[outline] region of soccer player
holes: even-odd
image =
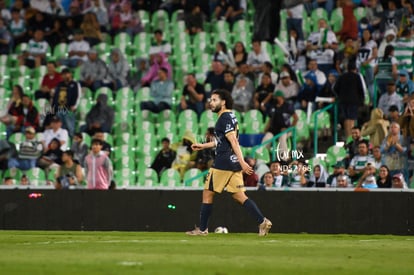
[[[218,119],[215,126],[215,139],[207,143],[194,143],[191,148],[196,151],[216,147],[216,154],[213,166],[210,170],[205,182],[200,213],[200,226],[191,231],[185,233],[189,235],[208,235],[208,221],[212,211],[213,201],[215,193],[221,193],[226,187],[226,191],[232,193],[232,197],[244,207],[256,220],[259,225],[259,236],[263,236],[267,235],[272,225],[271,221],[264,217],[254,201],[250,199],[246,196],[242,173],[253,174],[253,169],[244,160],[238,141],[238,123],[236,117],[231,111],[233,103],[231,94],[227,91],[218,89],[212,93],[209,105],[212,111],[218,114]]]

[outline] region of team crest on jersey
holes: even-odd
[[[230,156],[230,160],[234,163],[237,163],[238,161],[238,160],[237,156],[233,154],[233,155]]]

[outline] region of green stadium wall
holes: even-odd
[[[185,191],[181,190],[114,190],[108,191],[68,190],[64,191],[46,190],[13,189],[0,191],[0,229],[37,230],[99,230],[122,231],[169,231],[178,232],[190,229],[198,222],[200,200],[202,194],[200,190]],[[412,235],[414,230],[414,192],[375,192],[323,191],[252,191],[247,194],[255,200],[266,216],[273,221],[272,233],[298,233],[302,232],[328,234],[379,234]],[[230,232],[257,232],[257,227],[253,219],[246,213],[242,207],[234,202],[229,194],[223,194],[215,197],[215,204],[209,226],[211,232],[216,226],[227,226]]]

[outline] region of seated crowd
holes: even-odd
[[[308,115],[334,102],[338,104],[346,157],[333,164],[306,163],[301,160],[284,159],[277,162],[263,163],[261,159],[248,158],[257,174],[245,178],[245,184],[263,189],[271,187],[321,187],[408,188],[412,171],[408,164],[411,156],[414,131],[412,66],[414,13],[412,1],[387,1],[387,6],[382,6],[380,1],[301,1],[283,10],[287,15],[286,21],[281,23],[281,33],[274,45],[254,38],[248,43],[235,40],[222,41],[214,38],[214,48],[206,48],[189,55],[196,61],[195,72],[181,70],[183,56],[167,26],[155,28],[143,19],[143,10],[154,14],[163,9],[171,19],[177,10],[183,9],[180,20],[185,21],[185,31],[194,46],[201,33],[208,32],[207,25],[223,19],[233,29],[241,19],[247,20],[247,1],[181,1],[185,4],[168,1],[74,1],[66,8],[58,0],[50,1],[46,5],[32,6],[27,1],[16,0],[10,8],[3,5],[0,21],[0,51],[2,55],[17,54],[14,66],[42,73],[38,86],[29,87],[13,81],[4,86],[8,95],[7,109],[0,114],[0,120],[5,126],[7,139],[1,141],[0,168],[5,171],[4,184],[14,177],[19,170],[23,171],[21,179],[30,182],[26,172],[35,167],[41,168],[58,189],[77,186],[84,181],[90,189],[106,189],[115,187],[112,150],[110,142],[122,134],[114,131],[115,118],[125,107],[116,105],[123,96],[121,92],[125,87],[137,99],[148,89],[148,99],[133,102],[136,117],[145,112],[157,114],[170,109],[175,115],[185,110],[195,111],[198,120],[208,108],[210,92],[216,89],[225,89],[231,92],[235,111],[242,115],[256,109],[262,126],[257,132],[264,135],[263,142],[302,121],[301,113]],[[176,169],[182,179],[189,168],[207,169],[211,164],[215,152],[192,152],[191,145],[197,138],[196,133],[184,132],[177,138],[160,137],[155,144],[162,149],[149,166],[159,175],[168,168]],[[138,55],[117,43],[118,34],[125,33],[131,40],[150,30],[153,35],[148,49]],[[313,27],[303,29],[303,14],[312,15],[315,8],[325,7],[326,16],[314,17]],[[330,20],[340,7],[343,13],[343,24],[335,31]],[[287,151],[290,137],[286,133],[279,138],[280,149]],[[353,12],[358,8],[364,9],[365,17],[357,18]],[[210,127],[203,138],[210,141],[215,132]],[[56,54],[61,43],[66,43],[67,49],[60,55]],[[86,99],[91,106],[85,111],[80,109]],[[334,125],[323,135],[331,135]],[[102,44],[110,47],[102,53]],[[330,9],[321,2],[331,3]],[[276,51],[282,51],[282,57],[276,55]],[[203,2],[216,3],[207,6]]]

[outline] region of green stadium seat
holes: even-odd
[[[53,52],[53,57],[56,61],[57,60],[63,59],[68,57],[68,44],[64,42],[61,42],[54,47]]]
[[[135,186],[137,181],[136,180],[136,174],[134,170],[129,168],[120,168],[122,169],[115,170],[114,173],[115,182],[116,182],[118,187],[121,188],[127,188],[133,186]]]
[[[202,171],[196,168],[191,168],[185,172],[183,180],[184,182],[184,186],[186,187],[190,187],[199,188],[204,186],[204,177],[200,175],[202,175]]]
[[[119,32],[121,33],[116,34],[114,38],[114,47],[118,48],[122,51],[120,52],[126,53],[127,48],[129,48],[132,43],[131,41],[131,37],[128,33],[124,32]]]
[[[145,168],[139,170],[138,181],[138,186],[143,187],[154,187],[158,186],[158,181],[159,183],[157,172],[153,169],[148,167],[142,166]]]
[[[341,161],[346,157],[347,153],[344,147],[336,146],[337,145],[332,145],[327,149],[326,156],[326,162],[329,167],[335,164],[340,161]]]
[[[140,9],[142,10],[138,10],[138,14],[141,21],[144,27],[144,29],[146,33],[150,32],[150,26],[151,28],[150,21],[150,13],[148,11],[144,10]]]
[[[333,10],[331,14],[330,22],[329,22],[331,26],[333,32],[337,32],[341,30],[342,26],[343,18],[343,14],[341,6]]]
[[[169,28],[169,18],[168,14],[165,10],[161,9],[159,9],[152,14],[151,19],[151,26],[153,31],[157,29],[166,30]],[[164,30],[164,35],[165,39],[169,40],[169,32],[165,31]]]
[[[204,110],[200,117],[200,127],[203,132],[204,132],[210,127],[214,127],[217,119],[217,114],[212,112],[211,110]]]
[[[210,34],[206,32],[201,32],[194,35],[193,40],[193,49],[194,55],[196,55],[197,57],[198,54],[205,53],[209,52],[211,45],[210,38]]]
[[[362,7],[358,7],[354,8],[354,14],[357,20],[358,21],[359,21],[363,18],[366,17],[366,8]]]
[[[313,10],[310,17],[312,21],[313,25],[313,30],[314,32],[319,31],[318,26],[318,21],[321,19],[325,19],[328,24],[329,24],[329,20],[327,11],[325,9],[321,8],[317,8]]]
[[[172,168],[170,168],[163,171],[160,178],[160,186],[167,187],[178,187],[182,186],[180,175],[178,171]]]
[[[46,183],[46,177],[43,170],[42,169],[38,167],[35,167],[31,169],[24,172],[33,186],[45,185]]]

